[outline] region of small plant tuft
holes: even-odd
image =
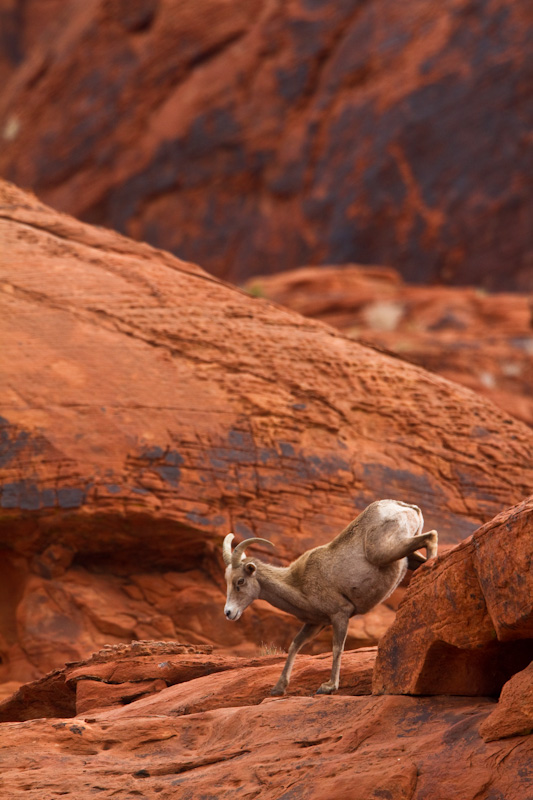
[[[286,651],[274,644],[261,642],[260,651],[260,656],[286,655]]]
[[[260,282],[254,282],[245,289],[252,297],[261,298],[265,297],[265,292],[263,287]]]

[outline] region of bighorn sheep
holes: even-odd
[[[227,597],[224,615],[230,620],[238,620],[244,611],[255,599],[260,598],[302,620],[304,624],[290,645],[288,656],[279,680],[271,691],[271,695],[283,695],[288,685],[295,657],[305,642],[317,635],[326,625],[331,624],[333,629],[333,662],[330,680],[320,686],[318,693],[328,694],[338,689],[341,657],[347,633],[349,619],[356,614],[363,614],[388,597],[401,581],[408,567],[414,569],[427,559],[414,551],[425,547],[428,559],[437,556],[437,534],[435,530],[422,533],[423,517],[419,507],[386,498],[371,504],[330,543],[307,551],[287,567],[277,567],[245,556],[245,549],[255,543],[274,545],[263,538],[250,538],[238,544],[232,552],[231,545],[234,535],[230,532],[223,541],[223,557],[226,565]]]

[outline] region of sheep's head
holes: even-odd
[[[232,552],[231,545],[234,536],[231,532],[225,538],[223,544],[223,556],[226,566],[227,598],[224,612],[227,619],[234,621],[238,620],[246,608],[260,595],[260,585],[256,575],[257,567],[253,560],[247,559],[244,552],[247,547],[256,542],[264,543],[273,546],[269,541],[261,538],[252,538],[239,543]]]

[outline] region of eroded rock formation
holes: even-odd
[[[0,99],[0,173],[60,209],[165,248],[233,280],[310,263],[379,262],[396,266],[409,280],[478,284],[490,288],[532,289],[531,161],[530,134],[533,123],[530,89],[533,71],[530,0],[411,0],[407,6],[394,0],[337,2],[249,0],[237,4],[222,0],[93,0],[89,3],[69,3],[61,25],[27,52]],[[43,2],[24,4],[42,26],[60,4],[48,0],[43,13]],[[22,21],[12,29],[28,39],[32,29]]]
[[[525,669],[515,674],[507,681],[503,687],[497,706],[482,723],[480,727],[480,733],[486,741],[493,741],[499,739],[527,735],[531,736],[533,729],[533,659]]]
[[[173,694],[173,714],[188,714],[229,705],[251,705],[261,702],[276,682],[286,657],[284,653],[260,656],[250,659],[221,655],[210,652],[211,648],[170,642],[135,642],[130,645],[108,646],[84,662],[74,662],[22,687],[0,705],[0,722],[23,721],[39,717],[69,717],[107,708],[121,708],[143,697],[157,694],[169,686],[180,686]],[[346,654],[346,662],[340,690],[343,694],[354,695],[370,694],[376,648],[361,648]],[[289,695],[308,695],[318,688],[314,684],[328,673],[331,654],[300,657],[294,671],[295,678],[289,690]],[[226,671],[228,679],[213,683],[213,675]],[[157,706],[162,699],[153,698]]]
[[[287,647],[297,623],[259,602],[234,626],[221,618],[224,592],[221,539],[231,529],[240,537],[261,536],[275,541],[277,563],[285,563],[309,547],[329,540],[375,497],[392,496],[421,504],[428,528],[438,528],[443,545],[456,543],[500,510],[532,492],[532,431],[470,392],[419,369],[354,343],[330,328],[220,283],[194,265],[50,210],[29,195],[4,183],[1,188],[0,395],[1,432],[0,505],[1,676],[10,689],[105,645],[139,639],[169,639],[211,645],[236,655],[253,656],[263,644]],[[391,607],[352,624],[349,645],[374,643],[392,619]],[[328,636],[317,646],[330,648]]]

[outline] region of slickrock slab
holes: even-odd
[[[283,797],[317,800],[358,797],[401,800],[498,797],[508,800],[525,800],[533,791],[531,771],[533,740],[531,736],[485,743],[476,729],[494,705],[485,698],[439,698],[321,696],[269,699],[259,705],[226,707],[175,716],[170,698],[166,714],[162,705],[152,714],[141,711],[150,698],[134,702],[121,713],[114,710],[63,720],[44,719],[0,725],[0,757],[2,761],[2,790],[11,799],[37,800],[68,792],[80,799],[128,796],[198,798],[230,800],[236,793],[270,799]],[[175,686],[158,695],[159,699],[175,690]],[[212,679],[226,679],[228,673],[221,673]]]
[[[474,533],[469,539],[436,561],[423,566],[415,575],[398,610],[395,621],[380,642],[373,685],[374,693],[415,694],[498,695],[502,687],[511,676],[523,669],[533,660],[533,573],[531,569],[533,518],[533,497],[501,514]]]
[[[207,0],[93,0],[89,3],[66,3],[67,17],[27,54],[0,99],[0,175],[31,189],[57,208],[163,247],[235,281],[308,263],[364,262],[395,265],[410,280],[481,284],[489,288],[533,288],[529,133],[533,126],[533,106],[529,100],[533,68],[530,0],[425,0],[335,3]],[[36,28],[58,14],[56,0],[25,4]]]

